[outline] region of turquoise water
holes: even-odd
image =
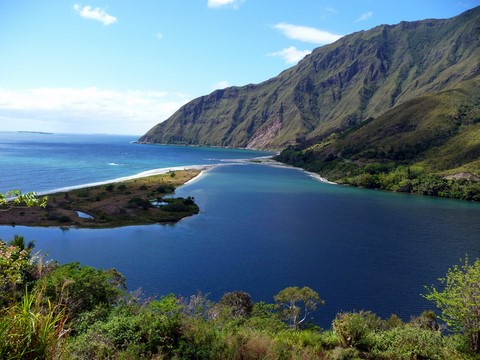
[[[467,254],[472,259],[480,256],[480,204],[341,187],[322,183],[303,172],[290,168],[238,163],[217,167],[177,191],[179,196],[194,196],[201,209],[200,214],[183,220],[175,225],[151,225],[98,230],[13,227],[0,227],[0,238],[8,239],[17,234],[36,240],[37,247],[61,262],[79,261],[83,264],[106,268],[115,267],[126,276],[129,289],[142,288],[148,294],[163,295],[172,292],[186,296],[202,291],[216,301],[224,292],[241,289],[250,293],[256,301],[272,302],[274,294],[288,286],[310,286],[326,300],[326,305],[317,312],[317,322],[327,328],[338,311],[371,310],[385,318],[394,312],[406,320],[432,306],[419,295],[425,292],[424,285],[432,285],[452,265]],[[222,149],[178,148],[181,152],[212,151],[224,160],[225,155]],[[58,188],[58,178],[51,182]]]
[[[4,192],[13,189],[42,192],[64,187],[75,186],[96,182],[105,181],[135,174],[154,169],[181,166],[227,163],[231,161],[268,155],[268,153],[249,150],[192,147],[161,145],[144,145],[131,143],[137,138],[129,136],[87,135],[17,133],[0,132],[0,191]]]

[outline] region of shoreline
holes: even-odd
[[[0,225],[22,225],[26,226],[96,228],[112,228],[122,226],[161,223],[172,223],[199,212],[199,208],[189,196],[188,199],[168,197],[164,198],[165,192],[173,193],[175,188],[190,184],[202,178],[206,172],[219,166],[248,165],[259,165],[282,168],[299,171],[316,180],[326,184],[333,185],[337,183],[329,181],[318,174],[274,160],[270,155],[251,159],[227,160],[223,163],[201,165],[179,166],[153,169],[134,174],[113,179],[39,192],[38,196],[49,195],[49,202],[46,209],[28,208],[13,208],[0,219]],[[177,200],[176,210],[169,211],[169,203]],[[154,205],[152,199],[162,202],[161,206]],[[89,215],[84,217],[83,213]]]
[[[196,166],[193,168],[177,167],[157,169],[130,176],[104,182],[98,182],[93,185],[88,184],[65,190],[44,192],[49,198],[46,208],[34,207],[13,207],[4,212],[0,218],[0,225],[44,227],[108,228],[112,228],[124,226],[163,223],[175,223],[186,217],[197,214],[200,210],[191,197],[184,198],[172,196],[177,188],[196,178],[209,167],[205,166]]]
[[[159,175],[163,175],[173,171],[178,171],[199,170],[200,172],[197,176],[186,182],[184,185],[192,181],[198,177],[201,176],[204,171],[207,171],[218,165],[190,165],[188,166],[178,166],[174,167],[160,168],[144,171],[140,173],[103,181],[89,183],[69,186],[43,191],[37,193],[38,196],[43,196],[63,192],[67,192],[75,190],[79,190],[87,188],[119,183],[132,180],[141,179],[147,177]]]
[[[309,171],[302,168],[283,163],[273,159],[273,157],[262,157],[249,160],[250,163],[258,163],[274,167],[285,168],[297,170],[304,173],[309,176],[323,183],[333,185],[338,185],[338,183],[330,181],[329,180],[314,172]]]
[[[330,181],[318,174],[307,170],[277,161],[273,159],[274,154],[269,156],[264,156],[248,159],[226,159],[224,163],[213,164],[191,165],[158,168],[144,171],[133,175],[129,175],[107,180],[63,187],[53,189],[39,192],[37,193],[38,197],[60,192],[65,192],[99,186],[119,183],[121,182],[139,179],[147,177],[165,174],[172,171],[178,171],[199,170],[200,172],[197,176],[187,181],[183,186],[198,180],[205,172],[217,167],[222,166],[249,164],[260,164],[268,166],[286,168],[297,170],[303,172],[309,176],[323,183],[337,185],[337,183]]]

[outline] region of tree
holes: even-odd
[[[476,353],[480,353],[480,259],[477,259],[471,266],[469,262],[467,257],[461,267],[456,265],[448,270],[445,278],[438,279],[444,286],[443,291],[438,291],[435,287],[427,288],[429,293],[424,296],[427,300],[433,301],[442,312],[441,319],[455,331],[464,334],[468,340],[472,350]]]
[[[298,330],[300,326],[307,318],[309,311],[315,311],[317,305],[323,305],[324,301],[320,297],[317,292],[308,287],[298,288],[300,287],[288,287],[277,294],[274,298],[276,304],[276,308],[280,310],[280,314],[287,322],[288,320],[290,326]]]
[[[230,317],[237,318],[245,319],[250,317],[252,310],[254,305],[252,300],[250,294],[242,291],[236,291],[230,292],[224,294],[220,301],[220,305],[224,306],[228,311]]]

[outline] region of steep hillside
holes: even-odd
[[[448,175],[458,170],[475,172],[480,177],[480,77],[463,82],[450,89],[416,98],[408,101],[388,111],[377,118],[371,118],[354,127],[339,133],[333,133],[322,141],[309,145],[290,147],[283,151],[279,158],[282,161],[308,168],[334,178],[351,174],[357,167],[373,163],[417,164],[432,172]]]
[[[465,80],[478,78],[480,71],[480,6],[451,19],[404,22],[393,26],[385,25],[346,36],[332,44],[316,49],[296,66],[261,84],[227,88],[196,99],[182,107],[171,117],[153,128],[138,140],[145,143],[174,143],[257,148],[283,148],[288,145],[322,140],[330,134],[357,126],[369,118],[376,118],[401,105],[404,111],[420,97],[453,88]],[[422,111],[422,106],[416,106],[417,111]]]
[[[277,160],[320,173],[330,180],[357,186],[480,201],[480,140],[480,76],[458,84],[450,89],[412,99],[389,110],[377,118],[371,118],[354,127],[338,133],[334,133],[319,142],[288,147],[278,156]]]

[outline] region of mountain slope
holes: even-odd
[[[336,179],[357,173],[370,164],[418,165],[432,173],[447,175],[465,171],[473,173],[480,177],[480,79],[477,78],[460,83],[450,89],[412,99],[389,110],[377,118],[372,118],[356,126],[342,132],[333,134],[318,143],[286,148],[277,159],[281,161],[319,172],[332,179]]]
[[[165,122],[160,123],[138,140],[145,143],[172,143],[259,148],[283,148],[290,144],[318,141],[333,133],[353,127],[372,117],[377,118],[389,110],[422,96],[439,92],[451,88],[468,79],[478,78],[480,71],[480,6],[451,19],[404,22],[393,26],[385,25],[346,36],[332,44],[316,49],[297,65],[261,84],[227,88],[193,100],[181,108]]]

